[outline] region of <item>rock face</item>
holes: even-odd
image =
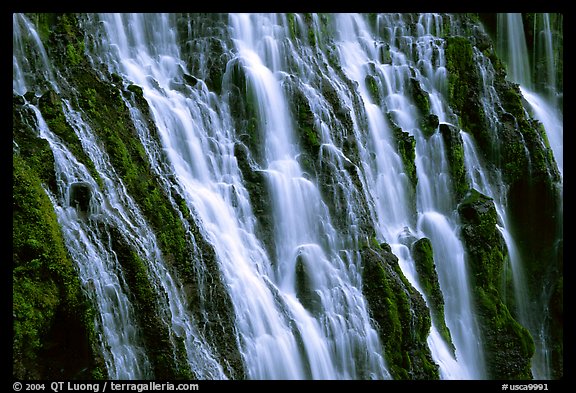
[[[530,333],[515,320],[502,300],[504,298],[499,291],[501,274],[507,257],[507,252],[503,237],[497,227],[497,215],[492,199],[480,193],[474,189],[470,189],[458,207],[462,223],[461,231],[468,253],[468,258],[467,262],[470,268],[475,303],[484,337],[484,345],[486,349],[486,360],[489,377],[493,379],[532,379],[532,373],[530,367],[530,360],[534,352],[534,343]]]
[[[70,206],[76,208],[78,212],[85,214],[89,212],[90,205],[91,191],[91,187],[89,183],[83,182],[77,182],[71,184],[70,189]]]
[[[453,345],[450,332],[445,322],[444,311],[444,298],[438,281],[438,277],[435,265],[431,241],[427,238],[420,238],[411,245],[415,266],[418,273],[420,283],[430,303],[430,308],[431,316],[436,323],[442,336],[453,352],[455,349]]]
[[[384,244],[380,246],[365,247],[361,253],[363,264],[363,291],[367,299],[372,316],[377,324],[379,334],[383,343],[389,368],[394,379],[439,379],[438,366],[433,360],[426,341],[431,325],[430,313],[422,296],[407,280],[400,268],[397,257],[391,252],[389,245]]]

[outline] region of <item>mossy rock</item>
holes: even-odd
[[[510,313],[503,298],[498,290],[502,277],[503,267],[508,257],[507,249],[501,233],[497,227],[498,219],[493,200],[472,188],[466,195],[458,207],[458,211],[462,222],[461,232],[467,252],[473,291],[473,297],[477,310],[483,338],[488,376],[493,379],[531,379],[532,375],[530,367],[531,358],[534,352],[534,342],[528,330],[517,322]]]
[[[433,114],[430,114],[423,116],[419,124],[422,132],[427,139],[435,133],[439,126],[439,119],[437,115]]]
[[[460,130],[456,127],[446,123],[439,124],[439,131],[443,138],[445,146],[445,150],[449,164],[450,173],[455,197],[456,200],[460,200],[465,194],[469,187],[468,181],[466,175],[466,171],[464,159],[464,148],[462,139],[460,135]]]
[[[98,343],[94,329],[94,312],[82,289],[73,263],[68,254],[52,204],[42,187],[41,180],[18,154],[13,159],[13,269],[12,273],[13,293],[13,376],[18,379],[90,379],[104,372],[103,360],[98,354]]]
[[[483,152],[490,150],[494,142],[494,137],[488,125],[481,100],[482,83],[474,56],[473,47],[469,39],[461,36],[453,36],[446,39],[445,55],[448,78],[448,101],[458,117],[459,127],[473,135]]]
[[[414,242],[411,247],[416,269],[422,288],[430,302],[429,304],[432,318],[435,322],[442,337],[454,353],[455,349],[450,332],[445,322],[444,305],[444,298],[439,284],[438,277],[435,265],[432,244],[429,238],[421,238]]]
[[[387,247],[373,246],[368,245],[361,250],[361,254],[363,265],[363,292],[366,297],[371,316],[375,320],[380,337],[384,347],[385,357],[391,374],[394,379],[439,379],[439,371],[438,366],[433,360],[426,340],[428,336],[431,325],[429,310],[419,292],[415,290],[404,276],[399,266],[397,257]]]

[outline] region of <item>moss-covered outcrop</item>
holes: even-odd
[[[94,311],[81,288],[75,267],[67,252],[56,216],[49,198],[42,186],[42,181],[21,155],[17,154],[13,156],[13,219],[13,237],[12,244],[13,266],[12,276],[13,292],[13,376],[18,379],[90,379],[107,377],[103,361],[97,351],[98,343],[94,329]]]
[[[495,163],[502,169],[503,177],[509,186],[508,199],[509,212],[515,238],[519,239],[519,246],[529,272],[528,277],[544,277],[553,266],[539,262],[555,254],[555,243],[561,233],[561,220],[559,216],[561,207],[561,192],[558,186],[560,179],[551,150],[547,143],[545,132],[539,122],[526,117],[522,104],[522,99],[517,86],[503,82],[496,85],[504,107],[507,112],[501,116],[499,133],[502,143],[500,161]],[[540,284],[538,279],[531,282],[531,288],[536,289]],[[533,228],[540,228],[536,232]]]
[[[201,81],[206,85],[209,90],[224,98],[230,93],[230,86],[227,80],[230,65],[238,63],[238,59],[233,59],[233,55],[229,48],[234,45],[229,35],[229,15],[225,13],[210,13],[182,14],[178,13],[171,15],[175,20],[177,28],[177,35],[181,58],[184,60],[191,75],[184,73],[182,83],[194,87]]]
[[[484,341],[488,378],[493,379],[532,379],[531,364],[531,358],[534,352],[534,343],[530,333],[513,318],[505,304],[499,291],[502,272],[507,259],[507,249],[503,238],[497,227],[497,214],[492,199],[480,193],[472,188],[459,205],[458,210],[462,223],[461,232],[467,252],[467,262],[470,268],[471,285]]]
[[[420,125],[421,130],[426,137],[430,137],[438,128],[439,124],[439,119],[437,115],[433,114],[429,114],[421,118]]]
[[[447,73],[448,73],[448,100],[455,113],[458,117],[460,127],[472,133],[479,142],[478,143],[484,145],[488,145],[492,142],[489,130],[485,127],[486,123],[485,115],[480,98],[480,94],[482,86],[477,64],[474,59],[473,47],[469,39],[461,36],[451,36],[446,38],[445,53]]]
[[[445,152],[448,160],[450,173],[450,178],[452,182],[455,200],[460,200],[466,193],[469,187],[468,181],[466,177],[466,170],[464,160],[464,148],[459,129],[451,125],[442,122],[439,127],[440,134],[442,135],[445,146]]]
[[[311,279],[310,265],[305,262],[302,255],[298,255],[295,266],[296,295],[303,306],[313,314],[318,314],[322,309],[322,301],[319,294],[314,289]]]
[[[396,150],[401,158],[402,164],[407,181],[407,185],[406,189],[407,193],[407,199],[406,204],[412,207],[409,211],[416,211],[416,190],[418,181],[416,163],[416,140],[414,136],[405,131],[394,122],[392,114],[388,112],[387,116],[394,138],[396,146]]]
[[[439,284],[438,277],[435,265],[432,244],[429,238],[422,238],[411,244],[412,253],[420,284],[426,296],[430,303],[429,306],[432,319],[435,323],[438,329],[440,334],[450,348],[455,351],[450,332],[445,322],[444,305],[444,298]]]
[[[414,137],[400,128],[393,125],[393,130],[397,146],[397,150],[402,160],[403,166],[411,188],[411,198],[415,204],[415,199],[414,195],[418,180],[415,160],[416,158],[416,142]]]
[[[427,343],[427,339],[431,325],[430,312],[420,293],[412,287],[401,271],[397,258],[391,251],[388,244],[381,245],[368,245],[361,250],[362,264],[363,292],[366,297],[371,315],[376,323],[379,334],[384,347],[385,355],[389,370],[394,379],[439,379],[439,371],[438,366],[433,360]]]
[[[56,178],[54,172],[54,157],[48,142],[40,137],[36,127],[36,116],[33,110],[29,107],[25,105],[25,99],[20,96],[14,95],[13,100],[13,114],[12,118],[13,124],[13,142],[17,147],[17,153],[21,159],[25,160],[30,169],[52,192],[56,192]]]
[[[503,182],[507,185],[506,194],[509,229],[515,239],[528,283],[528,292],[531,296],[530,303],[538,303],[549,296],[548,285],[557,281],[563,276],[558,267],[558,254],[557,239],[562,239],[561,194],[560,177],[542,124],[526,115],[528,106],[523,100],[519,85],[508,80],[505,68],[488,40],[475,33],[468,37],[451,37],[446,39],[446,59],[449,81],[449,101],[459,119],[459,125],[473,136],[477,147],[488,168],[501,172]],[[492,85],[500,101],[498,105],[494,105],[491,124],[487,121],[481,99],[481,82],[478,66],[475,62],[474,46],[490,60],[494,71],[487,69],[493,79]],[[560,331],[562,322],[551,318],[552,330]],[[560,351],[551,356],[561,358],[561,341],[550,346]],[[555,292],[549,302],[557,303],[562,301]],[[481,20],[491,20],[484,15]],[[537,309],[532,312],[543,312]]]
[[[321,136],[315,123],[315,119],[308,101],[300,86],[293,82],[289,87],[289,91],[290,97],[289,101],[292,106],[293,117],[295,120],[295,132],[298,138],[302,154],[298,159],[304,171],[313,174],[317,172],[317,162],[319,157],[321,142]]]
[[[427,92],[423,90],[419,82],[416,78],[412,77],[409,80],[409,87],[408,92],[411,96],[419,112],[422,116],[426,115],[430,113],[430,100]]]

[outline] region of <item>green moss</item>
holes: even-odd
[[[365,78],[365,83],[369,94],[371,99],[374,104],[379,105],[380,103],[380,98],[381,100],[378,83],[375,76],[368,74]]]
[[[157,236],[158,243],[169,269],[188,289],[191,311],[204,324],[207,336],[221,352],[222,362],[227,359],[234,374],[243,376],[243,367],[236,343],[233,322],[234,315],[230,300],[222,283],[213,249],[202,237],[188,209],[183,209],[181,197],[173,207],[170,197],[160,185],[151,167],[123,97],[138,103],[146,119],[153,138],[158,136],[140,87],[132,85],[126,90],[122,90],[122,83],[118,83],[118,77],[110,76],[113,83],[103,80],[84,60],[83,48],[78,42],[84,40],[84,34],[78,26],[76,15],[65,15],[57,18],[47,49],[59,71],[72,88],[63,87],[60,98],[49,94],[44,97],[43,109],[58,134],[74,153],[89,165],[74,134],[64,120],[60,99],[65,97],[82,116],[85,121],[96,134],[115,171],[120,177],[127,191],[138,205]],[[29,114],[22,110],[14,110],[14,117],[22,127],[16,127],[14,132],[21,156],[34,165],[32,172],[38,171],[45,178],[51,177],[50,189],[55,189],[53,165],[50,148],[43,140],[33,137],[35,130]],[[131,290],[141,298],[140,310],[147,319],[145,323],[153,323],[155,313],[151,305],[151,289],[145,278],[145,272],[133,253],[125,251],[121,264],[132,273]],[[166,370],[157,370],[160,375],[171,375],[177,377],[191,376],[180,360],[170,362],[166,353],[167,347],[154,353],[151,360],[156,364],[165,365]],[[212,290],[201,300],[198,294],[198,278],[195,272],[193,258],[199,258],[207,271],[206,285]],[[186,232],[181,217],[187,218],[191,232]],[[104,375],[103,368],[99,369],[93,368],[93,375]],[[178,351],[182,351],[183,343],[177,343]],[[44,370],[37,370],[39,376]],[[164,338],[161,343],[168,344]]]
[[[287,18],[289,35],[291,40],[295,40],[297,38],[298,34],[298,30],[296,24],[296,18],[294,14],[292,13],[287,13]]]
[[[308,34],[307,39],[308,37],[308,44],[311,46],[315,46],[317,42],[316,33],[315,35],[313,20],[312,14],[308,13],[304,13],[304,20],[307,27]]]
[[[78,42],[76,46],[70,43],[67,46],[67,53],[68,59],[71,65],[79,65],[83,58],[82,55],[84,49],[83,46],[83,42]]]
[[[148,113],[146,102],[139,94],[139,89],[132,88],[133,92],[120,92],[112,86],[84,73],[75,75],[80,84],[87,88],[79,90],[85,94],[79,101],[84,104],[84,110],[90,113],[90,120],[109,154],[112,164],[126,186],[128,192],[140,207],[155,234],[163,256],[170,270],[187,289],[191,310],[197,318],[205,323],[208,335],[220,352],[220,356],[228,361],[235,375],[243,375],[243,368],[236,343],[233,322],[234,315],[231,302],[221,280],[219,269],[212,246],[204,239],[185,204],[180,197],[176,200],[181,202],[173,207],[171,200],[171,196],[159,185],[130,117],[127,107],[121,99],[119,94],[134,94],[134,99],[143,105],[143,114]],[[189,370],[182,360],[176,360],[175,369],[171,368],[166,350],[156,347],[154,363],[158,365],[166,364],[165,368],[157,371],[164,375],[172,374],[179,378],[185,378]],[[194,259],[200,259],[209,275],[206,284],[212,289],[206,298],[199,298],[198,289],[200,284],[195,269]],[[180,217],[186,218],[192,232],[186,232]],[[149,305],[141,311],[146,315],[151,316],[153,312]],[[183,344],[177,341],[177,351],[183,352]],[[156,135],[156,130],[150,120],[152,136]],[[95,105],[99,111],[90,111]],[[136,288],[143,289],[139,283]]]
[[[446,66],[448,73],[448,88],[449,100],[456,108],[460,109],[464,107],[469,91],[476,87],[470,84],[475,78],[472,72],[476,67],[473,57],[473,53],[472,46],[469,40],[464,37],[454,36],[446,38],[446,46],[445,50]]]
[[[50,36],[51,31],[56,23],[56,19],[58,14],[52,13],[27,13],[26,15],[34,24],[40,38],[43,42],[47,42]]]
[[[94,350],[97,346],[94,330],[92,311],[80,285],[75,268],[67,253],[53,207],[41,184],[41,180],[18,154],[13,159],[13,275],[13,358],[14,376],[19,379],[60,378],[78,378],[100,368]],[[60,333],[60,326],[68,326],[71,330],[65,338]]]
[[[56,49],[56,60],[67,67],[76,67],[86,63],[84,37],[78,26],[77,14],[67,14],[62,14],[56,15],[56,22],[51,27],[52,29],[49,38],[49,49]]]
[[[449,164],[450,173],[456,201],[457,200],[461,199],[467,191],[469,187],[468,181],[466,175],[466,171],[464,159],[464,147],[460,132],[456,127],[444,123],[439,126],[440,133],[443,138],[445,146],[445,150]]]
[[[32,172],[34,172],[49,189],[56,192],[56,181],[54,173],[54,158],[49,143],[45,140],[40,138],[37,131],[34,126],[36,124],[35,115],[29,108],[21,106],[22,103],[18,103],[18,100],[13,99],[13,139],[18,145],[18,153],[19,157],[26,161]]]
[[[412,206],[414,212],[416,209],[416,190],[418,181],[416,163],[416,140],[414,136],[402,130],[395,122],[392,115],[389,111],[386,115],[394,136],[396,145],[396,150],[400,156],[406,177],[409,183],[408,198],[408,204]]]
[[[419,124],[421,130],[425,137],[429,137],[434,134],[437,129],[438,129],[439,123],[439,119],[437,115],[433,114],[429,114],[429,115],[422,117]]]
[[[302,93],[297,95],[295,106],[297,125],[297,132],[300,138],[303,149],[310,153],[311,156],[315,157],[318,155],[320,147],[320,138],[314,124],[314,115],[307,100]]]
[[[72,69],[72,77],[78,86],[77,90],[80,94],[78,101],[82,109],[88,116],[87,121],[100,139],[109,156],[111,163],[125,184],[129,194],[133,196],[153,228],[158,234],[159,245],[165,255],[173,256],[172,260],[177,266],[178,271],[184,280],[190,279],[193,274],[190,260],[190,253],[186,240],[186,233],[174,208],[158,183],[150,165],[147,155],[138,137],[127,107],[121,97],[122,94],[137,94],[128,92],[124,93],[113,86],[98,79],[96,75],[86,70],[76,72]],[[139,94],[141,90],[131,88]]]
[[[416,142],[414,137],[408,133],[401,130],[400,128],[394,127],[394,132],[396,140],[398,153],[401,157],[404,169],[414,191],[416,189],[418,180],[415,160],[416,158]]]
[[[476,303],[481,326],[484,333],[484,339],[486,351],[486,362],[490,379],[513,379],[528,380],[533,378],[530,366],[530,362],[535,350],[534,342],[528,330],[519,324],[511,315],[508,309],[503,303],[496,289],[491,287],[486,290],[479,288],[475,290]]]
[[[63,141],[70,152],[81,162],[88,168],[92,177],[97,181],[99,185],[102,185],[102,181],[93,163],[84,151],[81,143],[73,129],[67,121],[64,113],[62,109],[63,104],[61,99],[54,91],[50,90],[41,97],[38,104],[43,117],[49,129]]]
[[[380,337],[384,347],[386,360],[390,371],[394,379],[439,379],[438,367],[433,361],[426,341],[431,325],[430,314],[421,295],[415,290],[404,276],[398,264],[397,258],[391,253],[388,244],[384,247],[373,248],[369,246],[361,250],[363,265],[363,292],[366,297],[372,318],[376,321]]]
[[[472,189],[463,199],[458,209],[462,222],[461,232],[468,252],[468,264],[470,269],[473,293],[484,338],[486,360],[489,378],[498,379],[531,379],[530,361],[534,351],[534,343],[528,331],[513,318],[505,304],[505,298],[499,293],[498,289],[502,280],[503,268],[507,259],[507,250],[502,236],[497,227],[497,214],[492,199]]]
[[[444,307],[444,299],[441,291],[435,266],[431,240],[427,238],[421,238],[412,244],[412,252],[416,269],[422,289],[429,300],[429,304],[432,318],[435,322],[438,329],[442,337],[451,349],[455,351],[450,332],[445,322]]]
[[[472,45],[468,38],[457,36],[446,38],[445,58],[448,77],[448,100],[455,113],[458,115],[459,127],[472,134],[483,152],[491,151],[494,142],[492,134],[488,126],[480,97],[480,93],[482,90],[481,80],[473,52]]]
[[[418,110],[422,116],[427,116],[430,112],[430,100],[427,92],[422,89],[419,82],[416,78],[410,78],[410,85],[409,83],[411,95]]]
[[[315,118],[307,98],[299,86],[295,84],[289,87],[291,98],[292,111],[295,121],[295,131],[299,141],[302,153],[299,157],[300,164],[305,172],[312,174],[316,173],[318,164],[321,144],[321,136],[315,122]]]

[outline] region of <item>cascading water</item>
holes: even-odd
[[[547,132],[548,139],[561,174],[563,173],[563,122],[561,108],[558,104],[558,97],[561,93],[556,85],[556,68],[554,50],[548,14],[542,14],[544,29],[536,33],[537,37],[535,44],[539,46],[533,50],[534,56],[538,55],[545,59],[545,68],[542,72],[545,76],[546,85],[541,90],[536,90],[533,79],[537,76],[533,73],[529,62],[530,58],[526,42],[523,23],[521,14],[498,14],[498,32],[499,52],[505,57],[508,68],[508,75],[511,80],[519,84],[523,95],[531,106],[535,118],[541,121]]]
[[[251,26],[234,25],[239,55],[258,99],[262,102],[258,107],[269,152],[265,172],[268,176],[279,220],[276,272],[254,233],[247,193],[233,159],[233,135],[230,131],[230,117],[225,107],[205,121],[204,109],[214,105],[207,90],[195,92],[194,101],[164,85],[177,76],[178,64],[184,69],[174,42],[143,41],[143,36],[160,21],[144,18],[131,20],[135,33],[123,29],[128,25],[117,16],[102,15],[111,45],[118,47],[119,57],[111,59],[111,68],[120,72],[143,88],[144,97],[149,100],[161,137],[190,206],[200,215],[207,236],[214,244],[225,280],[229,283],[236,312],[236,323],[249,377],[257,379],[315,379],[358,378],[354,353],[365,347],[372,348],[367,358],[372,378],[384,378],[386,374],[374,330],[370,326],[366,309],[358,289],[346,283],[351,279],[334,268],[320,245],[323,240],[319,236],[334,235],[320,197],[313,183],[304,178],[296,160],[297,150],[291,138],[289,115],[279,80],[260,58],[249,37]],[[325,315],[317,319],[310,316],[295,298],[295,263],[297,259],[314,261],[318,274],[311,279],[324,300]],[[148,70],[139,68],[138,64],[149,64],[159,57],[173,67]],[[215,144],[214,160],[203,161],[201,150],[192,150]],[[345,309],[362,313],[357,317],[345,316]],[[268,24],[267,16],[253,16]],[[352,329],[347,325],[358,320],[360,324]],[[269,36],[269,42],[273,43],[280,38]],[[239,19],[251,16],[232,16]],[[280,28],[270,23],[269,28]],[[170,115],[177,110],[178,117]],[[323,226],[318,227],[317,218]]]
[[[292,126],[289,109],[281,84],[286,67],[282,60],[294,56],[291,47],[283,47],[282,42],[287,33],[287,29],[279,25],[275,15],[231,15],[233,35],[240,59],[246,70],[248,82],[253,90],[257,104],[260,132],[264,139],[265,147],[265,170],[273,201],[276,228],[276,265],[275,279],[280,290],[288,295],[292,311],[308,356],[312,355],[318,359],[309,359],[313,378],[358,378],[354,354],[361,351],[358,345],[367,347],[369,365],[377,368],[371,371],[373,378],[382,378],[386,373],[381,360],[377,354],[379,350],[374,330],[370,326],[367,310],[358,288],[358,279],[346,267],[337,252],[337,235],[331,225],[326,207],[314,183],[305,176],[297,160],[299,153]],[[303,261],[305,271],[310,277],[310,290],[319,294],[321,301],[320,315],[317,319],[309,317],[294,300],[297,282],[295,275],[298,260]],[[319,347],[309,345],[320,339],[329,345]],[[319,360],[324,369],[315,370],[314,360]],[[350,330],[356,331],[351,337]]]
[[[24,15],[14,14],[14,95],[27,96],[26,105],[35,115],[33,128],[49,143],[55,158],[56,193],[47,188],[81,281],[99,316],[95,324],[110,379],[153,379],[156,365],[142,326],[121,258],[111,249],[117,235],[139,258],[155,295],[154,312],[167,337],[174,364],[199,379],[229,379],[239,371],[249,379],[391,379],[381,327],[375,322],[364,292],[362,250],[383,243],[389,244],[406,279],[432,308],[417,270],[412,245],[419,239],[429,238],[444,302],[443,319],[434,314],[426,344],[442,379],[486,379],[488,374],[482,333],[476,312],[459,221],[447,146],[440,129],[459,130],[468,185],[493,199],[500,219],[499,228],[507,243],[520,322],[531,330],[537,345],[532,367],[535,378],[548,378],[546,336],[536,339],[544,325],[527,317],[533,309],[521,302],[526,296],[521,259],[508,229],[506,187],[497,171],[486,168],[471,135],[455,126],[460,121],[448,103],[445,29],[459,29],[452,15],[435,14],[333,15],[268,14],[192,15],[160,14],[103,14],[78,16],[85,33],[85,56],[99,78],[123,91],[139,91],[145,103],[128,94],[122,97],[156,183],[174,208],[192,246],[191,263],[197,282],[184,284],[160,248],[156,235],[86,118],[90,115],[76,108],[74,90],[53,65],[33,25]],[[241,365],[229,363],[208,327],[212,324],[204,295],[211,291],[209,276],[216,275],[231,304],[230,346],[238,349]],[[90,171],[50,129],[28,91],[39,97],[48,89],[62,95],[62,111],[94,169]],[[526,86],[520,89],[544,127],[562,173],[562,118],[555,115],[554,106]],[[493,88],[495,75],[486,56],[473,48],[482,82],[481,100],[486,117],[496,131],[498,98]],[[517,58],[528,61],[515,20],[511,15],[505,25],[512,36],[511,75],[524,75],[528,67],[512,65]],[[215,269],[206,267],[195,239],[203,239],[214,253]],[[70,203],[78,189],[89,194],[88,208]],[[412,168],[406,158],[400,139],[413,148]],[[427,96],[427,110],[417,97]],[[425,131],[424,118],[433,125]]]
[[[98,317],[95,322],[101,335],[102,352],[111,377],[118,379],[136,379],[145,377],[149,372],[148,361],[137,332],[134,327],[134,311],[124,289],[123,277],[117,274],[117,261],[113,254],[108,251],[104,240],[98,232],[83,220],[75,208],[71,207],[69,191],[73,185],[82,182],[93,191],[91,198],[93,202],[92,206],[105,199],[98,189],[97,184],[83,165],[76,160],[54,134],[50,131],[39,110],[33,104],[29,104],[35,114],[39,136],[49,141],[54,154],[59,187],[59,195],[52,195],[47,191],[53,201],[69,250],[78,266],[79,274],[85,289],[97,303]],[[16,73],[14,80],[14,89],[22,95],[34,89],[34,85],[30,86],[30,77],[37,71],[47,77],[46,82],[57,87],[50,62],[33,26],[24,15],[15,14],[14,19],[16,48],[21,50],[29,45],[34,55],[29,57],[27,62],[23,62],[23,52],[14,51],[14,69]],[[31,65],[39,61],[40,67],[34,69]],[[29,41],[28,37],[36,38]]]
[[[420,81],[430,89],[433,112],[442,121],[447,121],[439,91],[444,90],[446,81],[442,76],[443,62],[440,45],[435,44],[433,33],[437,25],[421,19],[417,22],[418,35],[413,37],[401,19],[396,21],[388,19],[379,21],[385,26],[395,26],[388,42],[392,64],[379,63],[372,36],[361,17],[342,16],[337,30],[341,32],[342,62],[351,79],[359,81],[361,92],[366,108],[372,140],[366,147],[362,162],[366,164],[367,183],[375,203],[375,221],[383,239],[390,243],[400,259],[405,274],[410,277],[413,269],[409,250],[401,240],[406,228],[412,228],[413,236],[428,237],[432,242],[439,275],[439,280],[446,302],[446,323],[451,331],[456,351],[457,362],[435,330],[429,338],[443,377],[455,379],[477,379],[483,377],[483,362],[479,331],[474,318],[462,245],[457,235],[456,226],[451,215],[454,205],[450,191],[448,169],[440,134],[436,134],[426,141],[414,120],[417,116],[414,105],[408,99],[407,91],[413,71],[422,67],[423,73],[417,73]],[[382,110],[392,113],[393,120],[404,130],[412,133],[416,138],[416,163],[418,180],[417,195],[418,223],[414,222],[414,213],[410,211],[405,170],[396,151],[390,129]],[[382,102],[372,102],[364,83],[369,64],[374,65],[381,84]],[[405,55],[413,44],[419,49],[418,57],[414,60]],[[376,157],[376,168],[369,168],[371,151]],[[432,64],[432,53],[438,56],[438,64]],[[439,68],[438,73],[425,73],[432,68]],[[454,280],[455,271],[458,278]],[[417,280],[413,283],[418,287]]]
[[[65,237],[66,244],[79,268],[79,274],[86,289],[97,302],[99,315],[96,324],[101,333],[102,351],[111,377],[118,379],[140,379],[150,376],[150,366],[136,328],[134,310],[124,290],[125,286],[124,277],[116,273],[119,269],[118,262],[114,254],[110,252],[103,236],[99,231],[85,222],[81,215],[72,205],[69,200],[72,187],[77,184],[87,184],[91,190],[97,190],[97,184],[85,169],[56,138],[51,132],[36,109],[39,124],[40,136],[50,142],[53,150],[60,184],[59,195],[50,195]],[[91,204],[103,203],[105,196],[97,191],[92,196]],[[107,214],[95,213],[104,218]]]
[[[52,196],[68,247],[79,266],[80,276],[87,290],[97,302],[101,320],[97,322],[102,333],[102,343],[110,375],[117,379],[141,379],[152,375],[146,356],[139,342],[131,304],[124,292],[124,278],[115,272],[120,270],[116,257],[110,249],[111,232],[98,226],[100,222],[116,227],[124,238],[141,253],[142,260],[149,263],[148,269],[160,298],[161,319],[171,328],[171,340],[182,339],[185,347],[188,362],[198,377],[224,378],[221,366],[214,361],[210,349],[203,344],[206,340],[201,338],[186,310],[186,305],[179,286],[166,267],[152,231],[129,196],[106,156],[102,151],[93,132],[83,119],[82,114],[73,110],[68,102],[63,101],[63,110],[69,123],[74,129],[104,183],[103,190],[89,173],[57,139],[49,130],[36,108],[41,137],[48,140],[53,147],[57,175],[60,187],[58,196]],[[70,201],[71,189],[76,184],[86,184],[90,191],[90,209],[88,221],[78,214]],[[54,78],[48,82],[58,86],[58,79]],[[50,64],[45,60],[45,65],[50,68]],[[47,71],[43,75],[53,75]],[[174,350],[177,344],[173,340]]]
[[[509,77],[516,82],[522,84],[528,88],[532,88],[530,60],[526,43],[521,13],[502,13],[497,15],[498,30],[497,51],[502,54],[504,62],[508,65],[507,69]]]
[[[542,96],[521,86],[520,88],[524,96],[530,105],[534,116],[537,119],[542,123],[547,132],[548,140],[554,154],[554,157],[561,175],[563,177],[563,116],[561,112],[559,112],[558,107],[553,105]]]
[[[535,77],[531,70],[523,23],[521,14],[498,14],[498,43],[507,42],[507,46],[500,46],[499,51],[505,57],[509,69],[508,75],[511,80],[519,84],[520,91],[528,103],[533,116],[543,124],[562,182],[563,170],[563,123],[561,106],[558,106],[558,96],[563,93],[556,87],[556,64],[548,14],[535,15],[543,19],[544,29],[536,34],[534,53],[534,63],[541,60],[536,55],[544,56],[545,68],[544,74],[546,83],[543,91],[537,91],[534,82]],[[535,339],[536,349],[532,364],[532,369],[535,379],[550,379],[550,366],[548,336],[546,325],[547,305],[547,295],[543,294],[542,299],[532,300],[528,294],[521,259],[516,250],[515,242],[508,230],[505,208],[506,202],[502,200],[502,194],[492,192],[486,182],[480,190],[495,199],[497,208],[504,224],[502,229],[509,250],[513,276],[515,294],[520,321],[529,329]],[[468,157],[475,157],[470,142]],[[560,202],[559,215],[562,216],[562,202]],[[536,45],[544,45],[544,50],[537,48]],[[493,106],[495,102],[488,102],[487,106]],[[562,183],[557,186],[562,190]],[[501,183],[497,187],[504,187]]]

